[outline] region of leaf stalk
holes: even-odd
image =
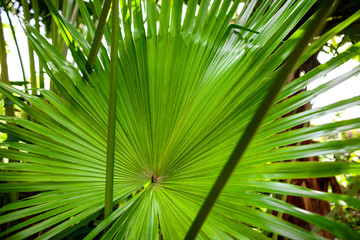
[[[101,13],[100,17],[95,34],[95,35],[90,51],[88,58],[87,69],[88,72],[91,72],[91,70],[94,66],[97,54],[98,53],[101,42],[102,37],[104,33],[106,26],[106,22],[110,9],[111,4],[111,0],[106,0],[104,3]]]
[[[235,169],[241,158],[245,152],[257,130],[261,124],[267,113],[273,104],[282,87],[288,79],[290,75],[295,69],[299,60],[308,44],[321,29],[327,18],[334,9],[338,0],[334,0],[330,2],[324,0],[321,6],[315,17],[306,30],[304,34],[292,53],[291,53],[277,79],[275,79],[273,83],[258,109],[240,139],[229,159],[225,165],[212,188],[202,206],[185,237],[186,240],[191,240],[195,239],[210,212],[216,201]]]
[[[117,88],[117,76],[118,54],[119,28],[119,0],[113,0],[112,12],[111,25],[112,30],[111,39],[110,68],[110,85],[109,100],[108,123],[108,130],[107,153],[106,176],[105,199],[105,207],[104,218],[108,217],[112,213],[113,191],[114,168],[115,148],[115,143],[116,135],[115,137],[116,127],[116,110]]]

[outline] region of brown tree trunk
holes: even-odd
[[[325,216],[330,212],[330,204],[325,201],[303,197],[287,196],[286,202],[305,210]],[[341,189],[339,185],[334,177],[328,178],[321,178],[299,179],[292,179],[289,183],[296,185],[319,191],[328,192],[330,185],[333,192],[336,193],[341,193]],[[320,65],[317,59],[317,54],[312,55],[305,63],[296,70],[293,76],[289,81],[291,81],[299,77],[301,73],[305,73],[310,71]],[[292,223],[309,231],[311,231],[315,226],[305,221],[290,215],[284,213],[283,219]],[[296,113],[302,112],[311,109],[312,106],[310,102],[298,108],[295,112]],[[329,239],[334,239],[334,237],[331,233],[321,230],[318,234]],[[319,161],[319,157],[312,157],[308,158],[297,159],[296,161]],[[308,124],[295,126],[293,129],[297,129],[305,127],[309,127],[310,123],[306,123]],[[304,145],[313,143],[313,140],[309,140],[301,143],[301,145]],[[295,95],[300,93],[306,89],[298,92],[291,96],[290,98]],[[284,116],[294,114],[293,112]]]

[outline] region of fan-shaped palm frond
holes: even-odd
[[[185,4],[180,0],[162,1],[160,6],[155,0],[121,1],[119,44],[117,66],[116,130],[113,201],[113,213],[97,225],[85,239],[92,239],[107,229],[101,239],[182,239],[187,232],[210,189],[267,92],[283,67],[283,63],[294,49],[311,20],[306,21],[300,28],[295,28],[316,1],[264,1],[255,9],[256,1],[246,3],[234,25],[229,25],[241,1],[202,0],[200,4],[193,0]],[[105,189],[110,60],[107,48],[110,44],[111,24],[107,24],[93,70],[89,74],[86,59],[91,47],[83,36],[46,1],[76,64],[68,61],[34,28],[27,24],[26,32],[47,73],[55,83],[59,94],[44,89],[40,89],[41,97],[29,95],[4,83],[0,83],[0,91],[36,121],[1,116],[0,131],[22,138],[21,142],[1,143],[0,157],[13,160],[8,164],[1,164],[0,180],[10,182],[0,184],[0,192],[23,192],[40,191],[37,195],[1,207],[0,223],[20,221],[0,234],[11,239],[24,239],[40,232],[39,239],[60,239],[102,215],[104,207]],[[319,215],[304,211],[274,197],[277,194],[309,197],[360,208],[360,201],[347,196],[320,192],[275,181],[281,179],[325,177],[341,174],[360,174],[360,165],[341,162],[288,162],[288,160],[358,148],[360,141],[356,139],[306,145],[289,145],[342,130],[360,128],[360,118],[294,130],[290,129],[310,120],[360,103],[360,96],[286,117],[281,116],[296,109],[326,90],[359,73],[359,67],[317,88],[292,96],[296,92],[359,53],[360,44],[356,44],[348,50],[308,73],[284,86],[270,110],[198,235],[199,239],[267,239],[265,232],[279,234],[294,239],[323,239],[262,210],[267,209],[290,214],[303,219],[344,239],[357,239],[360,235],[344,225]],[[298,66],[312,55],[330,38],[360,16],[358,11],[355,16],[313,41],[299,61]],[[89,34],[93,39],[96,28],[82,0],[77,2]],[[98,16],[101,11],[100,1],[93,0]],[[18,98],[25,98],[29,105]]]

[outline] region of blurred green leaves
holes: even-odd
[[[43,239],[60,239],[80,229],[92,229],[85,239],[183,239],[217,176],[278,75],[284,63],[300,40],[300,33],[308,27],[308,20],[296,30],[297,26],[316,1],[264,1],[255,8],[257,1],[247,3],[238,21],[242,27],[223,38],[240,2],[230,1],[190,0],[186,6],[179,0],[158,2],[154,0],[120,1],[120,27],[116,78],[118,82],[117,88],[113,191],[113,213],[101,221],[104,207],[109,103],[110,54],[111,22],[106,24],[99,50],[92,73],[86,72],[86,62],[96,30],[94,20],[84,2],[79,0],[77,3],[87,31],[79,31],[52,6],[52,1],[46,1],[64,41],[69,48],[74,62],[70,62],[30,24],[25,31],[44,68],[56,87],[57,92],[41,89],[40,96],[32,96],[7,84],[0,83],[0,92],[35,120],[34,122],[15,117],[1,116],[0,131],[19,137],[21,142],[0,143],[0,158],[12,158],[11,163],[0,165],[0,192],[40,192],[34,195],[1,207],[1,225],[11,221],[11,226],[0,233],[0,237],[6,236],[10,239],[25,239],[36,234]],[[324,90],[328,85],[291,97],[296,92],[359,53],[358,44],[333,59],[286,85],[281,91],[235,171],[198,235],[198,239],[266,239],[274,233],[293,239],[323,239],[319,236],[302,229],[272,215],[269,210],[284,212],[303,219],[344,239],[356,239],[360,234],[343,224],[295,207],[274,197],[278,194],[304,196],[359,207],[360,201],[343,195],[319,192],[274,181],[280,179],[319,177],[360,172],[359,163],[319,163],[287,162],[286,160],[307,156],[347,151],[360,144],[358,139],[293,146],[288,145],[328,134],[339,129],[345,131],[357,126],[358,120],[346,121],[291,131],[294,126],[308,122],[312,118],[359,104],[359,97],[284,117],[286,113],[291,112]],[[349,23],[345,21],[319,38],[315,39],[297,65],[301,64]],[[334,87],[344,78],[356,74],[358,68],[336,79],[331,83]],[[99,16],[101,12],[101,1],[93,0],[94,8]],[[28,104],[18,98],[23,97]]]

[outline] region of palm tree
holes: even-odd
[[[286,117],[281,117],[360,71],[358,67],[313,90],[308,90],[289,98],[293,94],[359,53],[359,43],[301,77],[283,86],[291,71],[303,63],[331,38],[359,17],[360,11],[316,39],[312,38],[329,15],[328,7],[323,7],[289,37],[291,32],[316,1],[270,1],[264,1],[256,8],[257,1],[229,1],[191,0],[186,4],[179,0],[169,1],[141,0],[113,2],[110,22],[96,26],[82,0],[77,2],[88,31],[83,35],[65,18],[61,16],[50,0],[45,0],[75,62],[70,62],[34,28],[25,22],[27,36],[47,73],[56,86],[57,92],[40,88],[41,96],[32,96],[5,83],[0,83],[0,91],[35,120],[34,121],[8,116],[0,116],[0,130],[18,137],[22,141],[1,143],[0,157],[11,159],[10,163],[0,165],[1,192],[38,192],[37,194],[1,207],[0,223],[12,223],[0,235],[9,239],[25,239],[31,237],[61,239],[80,229],[91,228],[83,238],[122,239],[190,239],[197,237],[203,239],[264,239],[279,235],[294,239],[323,239],[318,236],[270,214],[275,211],[293,215],[345,239],[358,239],[360,234],[344,225],[325,217],[302,210],[277,198],[286,195],[307,197],[360,208],[360,201],[349,196],[316,191],[277,181],[283,179],[327,177],[342,174],[360,174],[360,164],[343,162],[298,162],[286,160],[357,149],[360,143],[359,139],[353,139],[306,145],[288,145],[336,132],[360,127],[360,118],[294,130],[293,127],[325,114],[359,104],[360,96]],[[106,19],[110,1],[105,1],[103,10],[99,0],[93,0],[100,24]],[[234,24],[228,25],[238,9],[239,15]],[[88,55],[95,56],[93,63]],[[87,39],[93,39],[91,46]]]

